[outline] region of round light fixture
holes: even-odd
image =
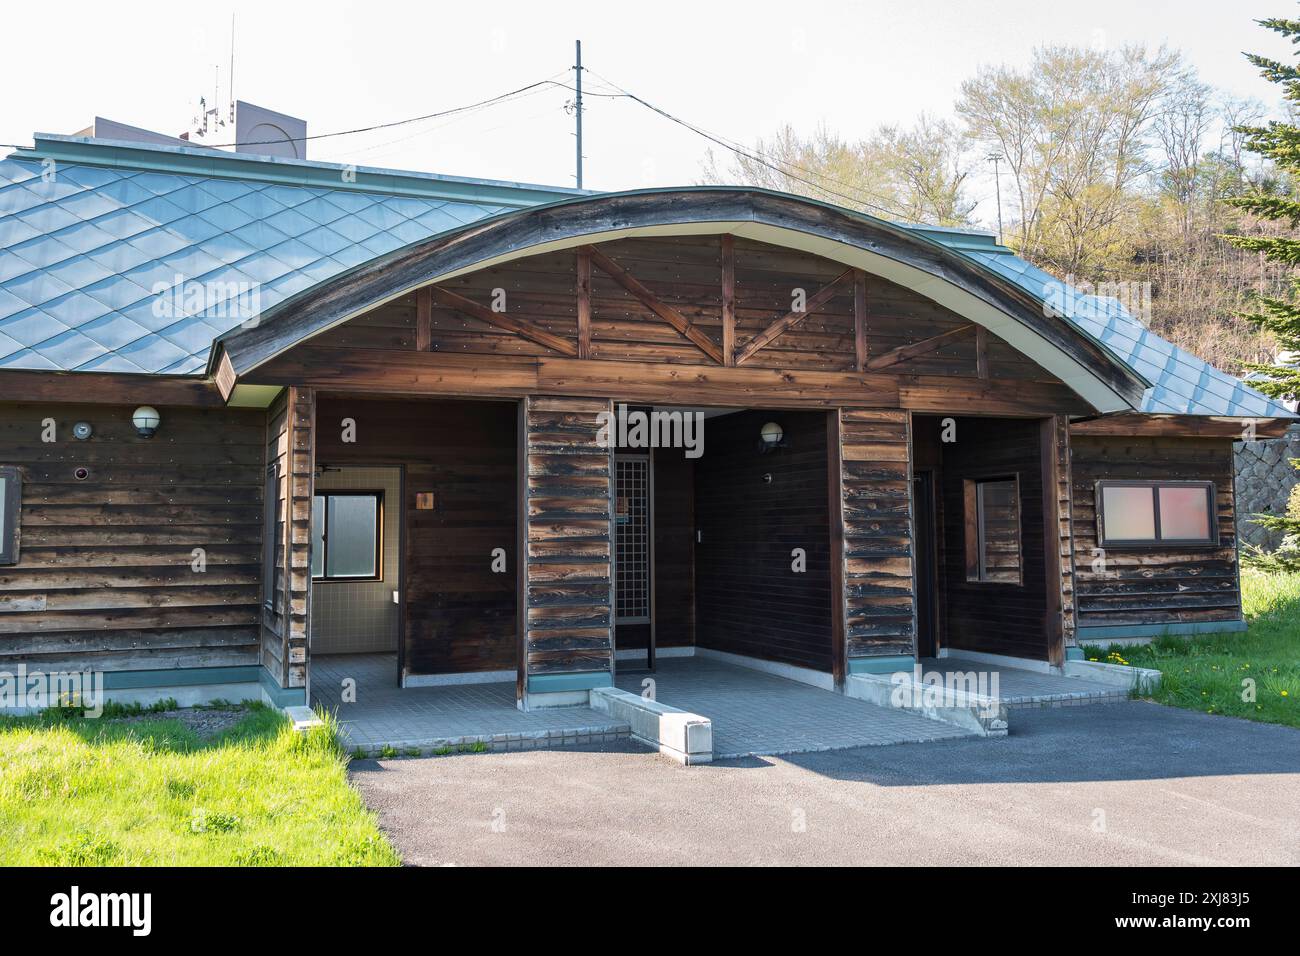
[[[73,434],[76,439],[84,441],[90,438],[93,433],[93,427],[87,422],[82,421],[74,424],[73,429]]]
[[[761,439],[761,451],[766,452],[782,446],[783,430],[781,426],[774,422],[768,422],[762,426],[760,433]]]
[[[133,411],[132,422],[136,429],[139,436],[143,438],[149,438],[153,436],[161,420],[159,413],[155,408],[148,406],[142,406]]]

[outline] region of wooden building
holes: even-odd
[[[1242,629],[1233,502],[1233,441],[1280,433],[1291,412],[1153,335],[1116,302],[1079,295],[981,234],[902,225],[801,198],[746,188],[663,189],[604,195],[141,145],[44,136],[0,165],[0,668],[101,670],[117,694],[229,697],[247,690],[282,705],[306,700],[313,654],[392,651],[395,682],[514,680],[521,706],[577,704],[625,661],[703,653],[766,666],[831,689],[855,672],[889,672],[950,649],[1061,664],[1086,640]]]

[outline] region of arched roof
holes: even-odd
[[[310,288],[265,312],[256,323],[232,331],[219,340],[236,375],[244,375],[310,337],[427,284],[528,256],[621,238],[725,233],[812,253],[880,276],[915,291],[986,328],[1052,373],[1102,413],[1139,408],[1148,383],[1090,336],[1044,307],[1043,301],[952,247],[921,232],[807,199],[755,189],[699,187],[584,196],[507,212],[396,250]]]

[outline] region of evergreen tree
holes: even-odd
[[[1261,296],[1256,299],[1256,310],[1244,315],[1252,324],[1272,334],[1280,345],[1287,364],[1250,364],[1245,367],[1266,377],[1251,382],[1252,386],[1273,397],[1285,400],[1300,399],[1300,272],[1292,278],[1290,296]],[[1246,137],[1246,149],[1271,161],[1292,184],[1300,180],[1300,127],[1292,123],[1271,121],[1265,126],[1247,126],[1238,128]],[[1275,570],[1300,570],[1300,494],[1293,493],[1285,516],[1256,516],[1259,524],[1284,533],[1283,545],[1270,556],[1253,549],[1247,555],[1252,564]],[[1293,230],[1300,228],[1300,203],[1293,188],[1281,193],[1258,191],[1224,200],[1231,205],[1269,221],[1284,222]],[[1300,238],[1289,236],[1252,236],[1230,235],[1223,238],[1240,248],[1261,253],[1270,261],[1294,268],[1300,265]],[[1255,54],[1245,54],[1265,79],[1282,87],[1285,101],[1300,110],[1300,67]],[[1300,44],[1300,20],[1273,18],[1258,21],[1260,25],[1290,40],[1293,45]],[[1292,459],[1292,464],[1300,468],[1300,459]]]

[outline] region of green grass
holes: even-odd
[[[336,865],[347,866],[398,865],[399,859],[346,777],[347,759],[336,746],[334,720],[306,734],[295,734],[279,712],[254,704],[237,724],[205,741],[176,719],[86,719],[49,712],[39,717],[0,718],[0,866],[44,865]]]
[[[1159,638],[1149,645],[1129,647],[1084,647],[1086,658],[1158,669],[1162,674],[1161,686],[1151,697],[1163,704],[1300,728],[1300,574],[1270,573],[1242,570],[1242,600],[1249,627],[1245,633]]]

